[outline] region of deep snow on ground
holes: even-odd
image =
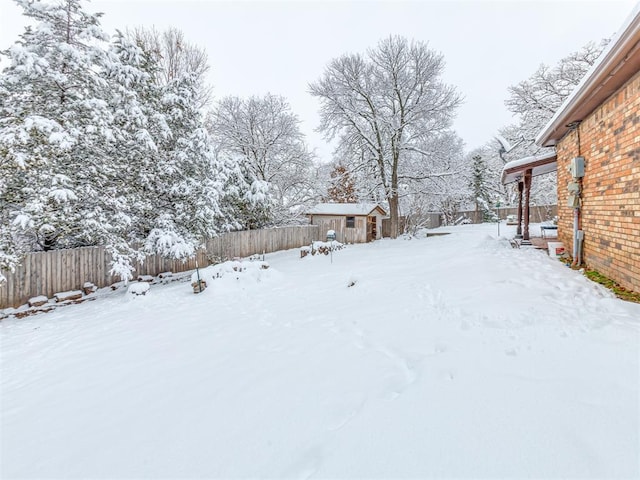
[[[297,249],[265,256],[270,269],[251,269],[214,280],[204,292],[195,296],[189,283],[154,285],[146,295],[132,299],[122,292],[39,316],[1,321],[1,473],[3,478],[37,477],[56,478],[392,478],[464,477],[469,478],[640,477],[639,397],[640,305],[623,302],[539,250],[512,249],[506,239],[496,239],[495,224],[449,228],[450,236],[379,241],[366,245],[352,245],[329,256],[300,257]]]

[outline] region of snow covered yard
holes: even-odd
[[[1,347],[2,478],[276,478],[431,478],[435,477],[498,478],[627,478],[640,476],[639,396],[640,305],[625,303],[540,251],[511,248],[506,240],[496,240],[495,225],[471,225],[448,229],[452,235],[350,246],[329,256],[299,258],[297,249],[266,256],[270,268],[255,275],[226,275],[195,296],[189,283],[154,286],[147,294],[130,300],[119,294],[38,316],[0,321]]]

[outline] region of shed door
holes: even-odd
[[[369,242],[376,239],[377,237],[377,217],[375,216],[368,216],[367,219],[367,236],[366,241]]]

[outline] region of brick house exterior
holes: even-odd
[[[570,162],[575,157],[584,157],[585,166],[583,178],[576,181],[581,184],[578,229],[583,232],[582,259],[585,265],[615,280],[625,288],[640,292],[640,11],[638,6],[596,63],[536,139],[538,146],[556,146],[558,181],[558,237],[569,247],[574,245],[574,209],[567,204],[569,195],[568,184],[575,181],[569,171]]]

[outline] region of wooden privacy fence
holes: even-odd
[[[0,288],[0,309],[19,306],[28,302],[29,298],[42,295],[52,298],[55,293],[82,289],[85,282],[90,282],[99,287],[109,286],[120,280],[110,274],[110,256],[102,246],[72,249],[29,253],[23,260],[22,264],[13,273],[2,271],[7,280]],[[134,262],[135,271],[133,275],[157,275],[164,272],[182,272],[195,269],[196,258],[201,267],[238,257],[247,257],[254,254],[269,253],[299,247],[320,239],[317,226],[300,226],[259,230],[231,232],[206,241],[206,249],[198,251],[196,257],[184,261],[166,258],[156,255],[147,256],[143,262]]]
[[[206,245],[206,253],[209,257],[208,262],[215,263],[235,257],[247,257],[253,254],[267,253],[294,248],[309,244],[314,240],[319,240],[319,231],[317,225],[304,226],[242,231],[226,234],[207,240]]]
[[[551,220],[557,215],[557,205],[549,205],[545,206],[530,206],[530,221],[533,223],[539,223]],[[483,211],[462,211],[458,213],[457,217],[464,217],[469,219],[473,223],[483,223]],[[503,220],[509,215],[517,215],[517,207],[501,207],[497,209],[491,209],[494,213],[498,214],[500,219]]]
[[[382,237],[387,238],[391,237],[391,218],[383,218],[381,227],[382,231],[381,230]],[[407,222],[406,220],[406,216],[400,216],[398,219],[398,234],[400,235],[405,231]]]

